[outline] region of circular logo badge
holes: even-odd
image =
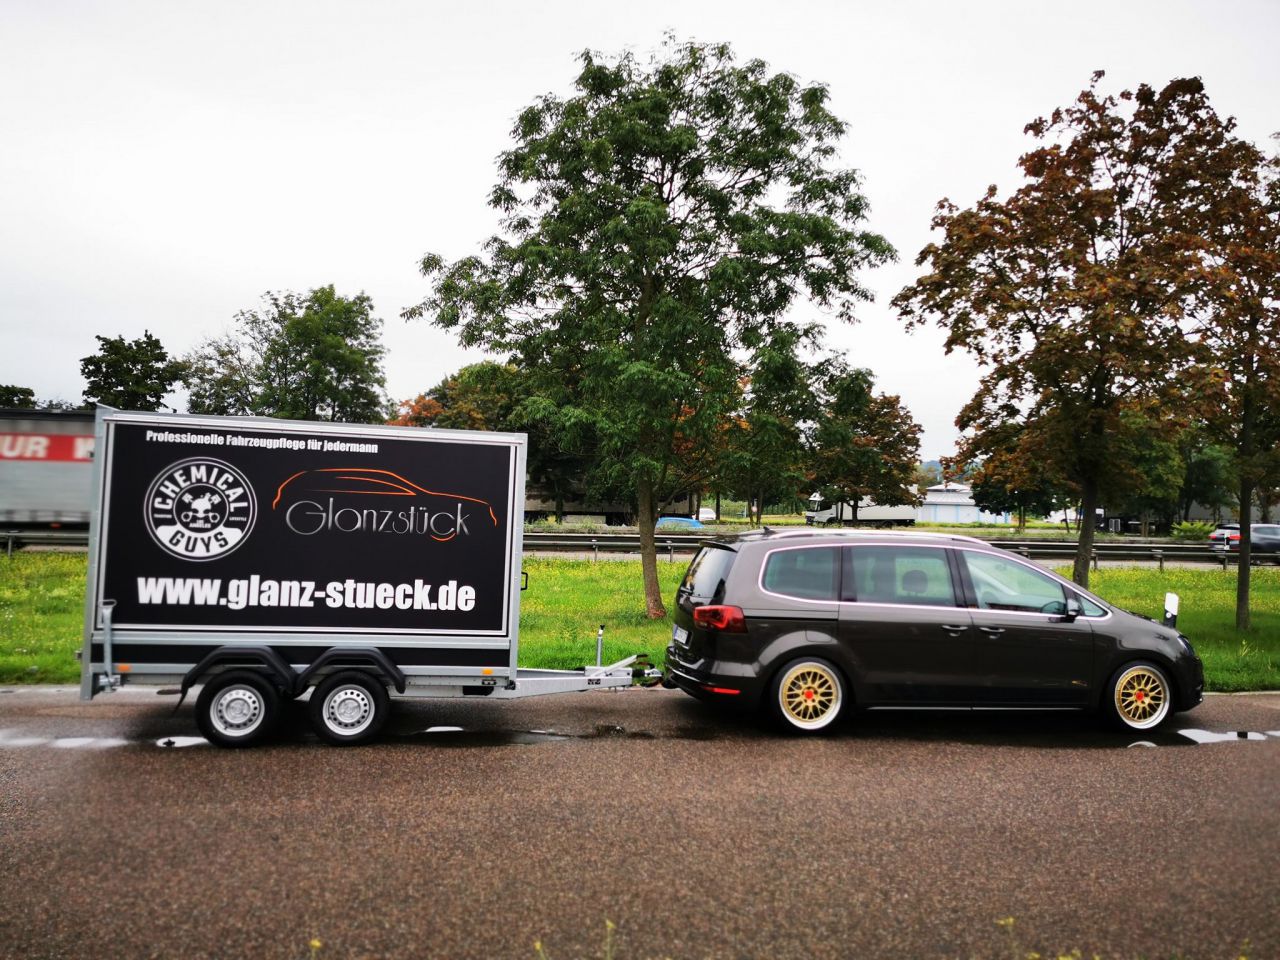
[[[257,506],[251,485],[243,473],[223,461],[205,457],[196,457],[171,464],[154,479],[147,492],[144,511],[147,528],[157,544],[168,553],[185,560],[202,561],[215,559],[231,553],[250,535],[256,519]]]

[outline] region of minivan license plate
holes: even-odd
[[[687,630],[677,625],[673,626],[672,639],[674,643],[686,647],[689,634]]]

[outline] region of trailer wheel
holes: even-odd
[[[232,671],[213,677],[203,685],[196,704],[197,725],[205,738],[216,745],[226,747],[246,747],[260,742],[271,730],[279,716],[280,698],[275,688],[266,678],[252,671]]]
[[[321,682],[313,692],[309,702],[309,713],[312,725],[317,735],[330,744],[349,745],[365,742],[376,736],[386,721],[390,706],[386,687],[376,679],[361,671],[344,671],[332,675]]]

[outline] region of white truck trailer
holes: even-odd
[[[833,526],[865,526],[883,528],[898,526],[914,526],[916,517],[916,508],[910,505],[882,506],[875,503],[869,498],[863,498],[857,506],[856,515],[852,502],[832,502],[824,499],[821,494],[816,492],[808,499],[809,509],[804,513],[806,525]]]
[[[92,414],[84,411],[61,411],[0,409],[0,527],[9,528],[83,527],[88,523],[94,422]]]
[[[573,671],[519,669],[518,646],[526,438],[517,434],[124,412],[101,408],[97,415],[81,691],[82,700],[131,682],[200,688],[195,714],[202,733],[219,746],[247,746],[267,736],[285,701],[310,695],[307,711],[316,733],[329,743],[350,744],[373,738],[386,720],[390,697],[489,697],[497,699],[630,686],[634,657],[609,666],[596,666]]]

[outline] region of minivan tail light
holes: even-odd
[[[736,606],[724,605],[708,605],[695,608],[693,612],[693,619],[695,624],[701,627],[726,632],[746,632],[745,618],[742,609]]]

